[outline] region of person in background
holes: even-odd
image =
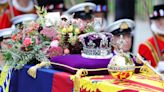
[[[135,0],[115,0],[115,21],[122,19],[126,19],[124,18],[128,19],[135,20]],[[131,36],[132,40],[132,47],[133,47],[133,44],[134,36],[135,35]],[[130,50],[131,53],[133,50],[133,48],[132,48]]]
[[[102,18],[103,22],[102,20],[103,24],[103,25],[105,28],[108,24],[108,0],[86,0],[86,2],[91,2],[96,4],[96,10],[94,12],[94,17]]]
[[[132,59],[136,66],[142,66],[143,64],[143,63],[137,60],[135,55],[132,55],[134,54],[130,52],[130,50],[132,47],[132,35],[133,35],[132,33],[135,27],[135,22],[133,20],[127,19],[122,19],[118,20],[109,25],[105,30],[105,32],[109,32],[113,34],[113,40],[111,42],[113,46],[111,47],[113,47],[112,50],[112,54],[114,55],[118,53],[118,52],[122,50],[123,52],[128,54],[131,59]],[[138,68],[136,68],[135,71],[135,73],[139,73],[140,69]],[[122,34],[122,39],[121,37]]]
[[[7,0],[0,0],[0,15],[2,15],[5,11],[8,5]]]
[[[35,12],[34,5],[33,1],[31,0],[9,0],[9,6],[6,10],[0,17],[0,29],[7,28],[11,27],[12,23],[11,21],[12,19],[13,18],[20,15],[25,14],[34,13]]]
[[[81,3],[73,6],[64,13],[64,15],[69,15],[69,16],[73,15],[73,18],[78,19],[79,18],[83,20],[88,21],[92,20],[94,15],[93,14],[94,10],[95,12],[96,6],[94,3],[86,2],[85,3]]]
[[[132,31],[134,30],[135,26],[135,24],[133,20],[127,19],[122,19],[118,20],[108,26],[105,31],[110,32],[114,35],[114,41],[112,42],[116,42],[120,39],[120,35],[124,36],[123,37],[123,40],[126,40],[124,41],[123,50],[125,52],[130,52],[130,50],[132,47],[132,40],[131,35],[132,37]],[[118,43],[113,43],[116,44]]]
[[[64,11],[68,10],[66,9],[64,0],[36,0],[39,7],[40,6],[44,6],[47,10],[47,12],[58,12],[59,11],[61,13]]]
[[[154,35],[148,39],[144,42],[139,45],[139,47],[138,51],[141,56],[147,60],[151,62],[150,63],[153,67],[158,69],[160,71],[164,71],[164,43],[164,2],[163,4],[157,5],[154,6],[154,9],[152,15],[150,15],[151,23],[151,28],[152,32],[156,35]]]

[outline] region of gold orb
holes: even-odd
[[[124,53],[125,54],[118,54],[111,58],[110,63],[108,65],[108,70],[113,77],[117,79],[122,80],[130,78],[133,74],[135,69],[135,65],[133,61],[132,60],[129,55]]]

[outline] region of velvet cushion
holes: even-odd
[[[73,54],[71,55],[57,56],[50,59],[51,63],[52,62],[58,63],[70,66],[74,68],[75,68],[82,69],[80,68],[89,69],[94,69],[103,68],[107,68],[107,66],[109,63],[110,59],[94,59],[84,58],[79,54]],[[68,68],[60,66],[54,65],[52,66],[56,69],[58,69],[63,70],[74,74],[77,72],[74,70],[72,70]],[[104,71],[97,71],[89,72],[89,74],[108,74],[108,71],[106,70]]]

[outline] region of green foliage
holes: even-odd
[[[48,61],[47,57],[46,57],[44,52],[42,50],[43,47],[48,47],[50,43],[45,41],[46,42],[42,42],[42,43],[35,46],[32,46],[32,49],[34,50],[27,51],[23,51],[17,48],[21,48],[20,45],[16,44],[18,43],[13,42],[13,47],[9,49],[7,48],[2,48],[2,51],[1,51],[5,59],[6,64],[10,65],[11,67],[16,69],[20,69],[26,64],[34,59],[38,60],[39,61]],[[34,60],[33,62],[35,62]]]
[[[23,26],[23,30],[18,30],[20,29],[15,30],[12,34],[11,39],[9,39],[6,41],[4,41],[5,45],[6,46],[2,46],[2,48],[1,52],[4,57],[5,61],[5,63],[11,67],[12,68],[16,69],[20,69],[26,64],[31,62],[35,64],[36,63],[41,62],[45,61],[43,62],[49,61],[46,55],[47,49],[49,48],[51,40],[50,39],[46,39],[47,37],[42,35],[39,31],[38,31],[40,27],[44,27],[45,20],[45,16],[47,13],[46,9],[43,6],[42,8],[37,6],[35,6],[37,10],[37,13],[39,17],[37,21],[38,22],[31,21],[25,22]],[[36,61],[33,61],[34,60]]]
[[[45,20],[46,22],[45,15],[47,15],[47,11],[44,7],[43,5],[43,7],[35,6],[35,7],[37,10],[37,14],[39,17],[37,21],[39,23],[40,23],[41,26],[45,26]]]

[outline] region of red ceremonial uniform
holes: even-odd
[[[145,59],[149,61],[150,60],[152,66],[155,67],[156,67],[158,63],[160,60],[159,56],[157,52],[157,47],[156,49],[154,38],[152,37],[150,38],[146,41],[144,43],[140,44],[139,49],[139,54],[145,58]],[[156,39],[157,39],[158,46],[160,50],[161,55],[164,56],[164,54],[162,53],[164,49],[164,36],[160,35],[156,35]]]
[[[34,13],[34,9],[30,10],[29,12],[21,11],[20,10],[16,8],[16,6],[13,4],[12,8],[10,9],[10,7],[7,8],[7,10],[0,16],[0,29],[8,28],[11,27],[12,24],[11,19],[12,17],[11,17],[11,9],[13,9],[13,13],[14,13],[14,18],[15,16],[22,15],[22,14],[27,14],[27,13]],[[20,6],[17,4],[17,7]],[[16,3],[17,1],[15,0]],[[13,0],[12,0],[13,1]],[[12,2],[13,3],[13,2]],[[30,9],[31,9],[31,8]]]
[[[1,17],[0,15],[0,29],[7,28],[11,27],[12,23],[11,22],[11,13],[10,9],[7,9]],[[23,12],[16,10],[13,6],[13,11],[15,16],[17,16],[23,14]]]

